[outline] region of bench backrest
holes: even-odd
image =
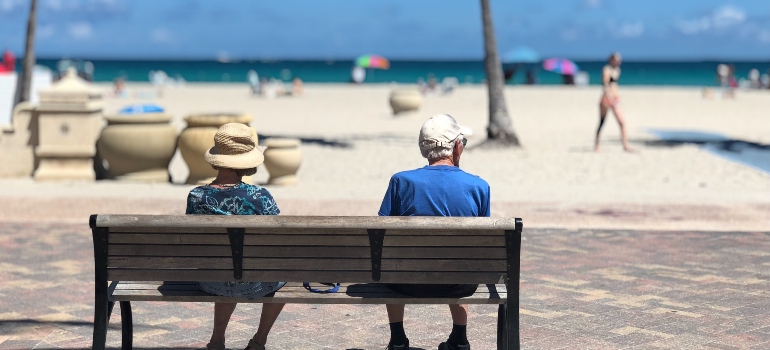
[[[90,222],[93,232],[97,278],[103,273],[107,280],[164,281],[254,281],[384,283],[506,283],[510,270],[518,283],[521,220],[502,218],[412,217],[343,217],[183,215],[169,216],[141,215],[92,215]]]

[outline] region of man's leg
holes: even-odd
[[[388,349],[408,349],[408,342],[403,325],[405,305],[403,304],[387,304],[386,306],[391,334]]]
[[[253,337],[254,341],[263,346],[266,344],[268,335],[271,329],[286,303],[266,303],[262,305],[262,310],[259,324],[257,332]]]
[[[214,325],[210,341],[213,344],[225,344],[225,332],[230,319],[238,303],[223,303],[217,302],[215,304],[214,321]]]
[[[469,345],[467,338],[467,329],[466,331],[467,323],[468,305],[449,304],[449,306],[452,317],[453,323],[452,331],[448,338],[447,343],[451,349],[461,349]]]

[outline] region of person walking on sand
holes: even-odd
[[[239,123],[228,123],[219,128],[214,137],[215,145],[204,154],[205,159],[219,174],[210,184],[193,188],[188,195],[186,214],[211,215],[279,215],[279,210],[271,194],[264,188],[242,182],[242,177],[253,175],[265,158],[257,146],[256,137],[252,127]],[[251,299],[267,296],[281,288],[286,282],[199,282],[199,289],[210,294]],[[206,350],[225,350],[225,332],[231,316],[236,308],[237,303],[216,302],[214,308],[214,324],[210,341],[206,346]],[[270,330],[284,307],[284,303],[264,303],[262,308],[258,331],[248,343],[246,350],[264,350]]]
[[[461,126],[449,115],[443,114],[432,117],[424,123],[420,131],[418,143],[422,156],[427,159],[428,165],[417,169],[399,172],[392,176],[378,214],[382,216],[442,216],[465,217],[490,217],[490,185],[480,177],[467,173],[459,168],[460,158],[466,143],[465,135],[471,135],[471,130]],[[434,297],[458,298],[472,295],[477,290],[478,284],[386,284],[388,288],[413,297]],[[449,308],[452,316],[453,328],[447,340],[439,345],[438,350],[470,350],[466,332],[468,305],[449,304]],[[408,350],[410,345],[403,326],[405,304],[390,304],[386,305],[391,335],[387,350]]]
[[[611,110],[615,116],[621,131],[621,139],[624,150],[629,152],[633,150],[628,145],[628,143],[623,113],[620,107],[620,97],[618,91],[618,83],[621,72],[620,66],[621,64],[621,55],[615,51],[608,59],[608,64],[603,67],[602,74],[603,93],[600,103],[600,121],[596,132],[595,145],[595,151],[600,152],[600,133],[606,119],[607,114]]]

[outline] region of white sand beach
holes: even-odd
[[[698,88],[620,87],[633,154],[622,152],[617,124],[611,116],[603,130],[601,153],[593,152],[593,137],[598,121],[599,89],[545,86],[506,88],[507,104],[523,148],[506,150],[473,150],[473,146],[484,140],[487,121],[486,87],[461,85],[452,95],[426,97],[419,112],[393,116],[387,103],[391,85],[364,85],[306,84],[304,96],[269,99],[251,96],[246,84],[188,84],[182,87],[167,87],[159,99],[106,99],[105,113],[113,113],[130,103],[158,103],[174,116],[173,124],[182,130],[184,115],[209,112],[247,113],[255,117],[252,125],[261,136],[302,137],[303,162],[299,172],[300,184],[288,187],[268,186],[285,214],[322,215],[375,215],[391,174],[425,165],[415,144],[421,123],[434,114],[447,113],[474,130],[460,167],[487,180],[492,188],[493,216],[520,216],[532,227],[598,227],[717,230],[766,230],[770,221],[770,175],[714,155],[693,144],[672,145],[659,142],[649,131],[653,129],[698,131],[721,134],[731,139],[767,146],[770,142],[770,94],[763,91],[740,91],[734,100],[704,100]],[[0,220],[50,220],[84,222],[89,213],[182,213],[189,186],[182,184],[188,171],[178,151],[169,168],[175,184],[127,184],[109,181],[86,184],[35,183],[30,179],[6,179]],[[147,84],[127,85],[130,94],[151,95],[155,91]],[[255,177],[257,184],[267,181],[267,172],[262,166]],[[33,208],[46,207],[46,215]],[[770,151],[764,155],[770,163]]]

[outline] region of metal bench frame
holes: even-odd
[[[116,301],[121,305],[122,349],[132,349],[133,332],[131,302],[139,299],[124,295],[117,300],[112,296],[121,283],[116,280],[109,284],[108,277],[108,270],[110,226],[113,221],[120,225],[127,226],[151,223],[151,227],[157,227],[161,233],[166,229],[177,228],[181,231],[189,227],[178,224],[182,216],[103,215],[91,215],[89,222],[93,236],[95,268],[95,309],[94,318],[93,349],[101,350],[105,348],[108,322]],[[508,297],[499,298],[497,333],[497,349],[520,349],[519,326],[519,286],[521,235],[523,227],[521,218],[498,223],[494,221],[493,225],[500,225],[504,231],[506,272],[499,283],[504,283]],[[377,283],[381,278],[383,244],[388,228],[367,228],[371,252],[371,280],[354,282]],[[244,234],[247,228],[235,226],[227,228],[232,253],[233,269],[233,280],[241,280],[243,272]],[[308,294],[294,300],[282,298],[281,302],[308,304],[315,303],[337,304],[345,296],[339,295],[334,296],[335,301],[321,295]],[[437,219],[421,216],[399,224],[398,229],[419,231]],[[392,298],[392,303],[415,304],[445,304],[446,300],[439,301],[426,298],[411,301],[406,298]],[[202,295],[198,297],[192,296],[179,301],[210,301],[221,296]],[[292,217],[282,216],[280,226],[293,220],[321,220],[317,217]],[[328,217],[324,219],[341,222],[358,220],[362,217]],[[216,218],[216,220],[228,220],[227,223],[238,224],[233,216]],[[467,224],[469,218],[443,218],[441,223],[454,219],[458,219]],[[237,302],[265,302],[265,297],[251,301],[237,299]],[[486,285],[491,293],[496,293],[494,285]],[[165,219],[171,219],[171,224],[164,224]],[[456,303],[464,303],[463,298],[458,298]],[[418,283],[432,283],[427,280]],[[476,218],[486,220],[495,220],[487,218]],[[273,230],[277,227],[273,222]],[[150,281],[160,281],[154,278]],[[379,219],[369,218],[375,221]]]

